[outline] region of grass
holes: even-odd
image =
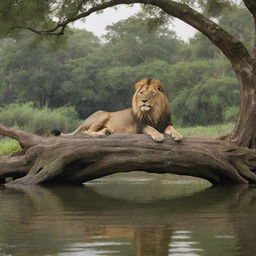
[[[0,122],[4,125],[17,128],[22,130],[31,132],[40,135],[46,136],[51,135],[51,130],[55,129],[59,129],[64,132],[73,131],[82,121],[78,119],[78,115],[74,107],[68,106],[55,109],[51,109],[47,107],[40,108],[36,108],[33,103],[25,103],[23,104],[11,104],[0,108]],[[2,140],[0,135],[0,155],[8,155],[12,153],[16,152],[20,150],[20,146],[18,142],[9,138],[3,138]]]
[[[17,141],[13,139],[8,138],[4,138],[0,140],[0,156],[7,155],[9,155],[13,153],[18,152],[21,148],[18,142],[19,141]]]
[[[229,123],[225,124],[222,124],[207,126],[185,127],[187,128],[177,128],[178,131],[185,136],[198,136],[217,137],[221,135],[224,135],[228,133],[233,129],[234,125],[234,123]],[[16,152],[20,150],[20,147],[19,143],[15,140],[8,138],[3,138],[0,142],[0,155],[8,155],[12,153]]]
[[[224,124],[220,124],[207,126],[202,126],[188,127],[183,128],[181,127],[176,129],[183,135],[186,136],[201,136],[212,137],[212,138],[227,134],[233,129],[235,124],[233,123],[228,123]]]

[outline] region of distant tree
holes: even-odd
[[[119,22],[109,27],[104,43],[100,42],[98,38],[94,36],[90,32],[77,30],[67,32],[73,35],[66,40],[66,44],[54,50],[50,41],[38,41],[35,48],[33,35],[26,33],[20,34],[19,39],[9,40],[8,44],[2,45],[0,55],[2,61],[0,65],[3,79],[1,88],[3,97],[1,104],[16,102],[34,101],[40,107],[47,106],[53,108],[65,105],[75,105],[82,119],[98,109],[103,109],[111,111],[129,107],[133,91],[133,84],[137,81],[146,77],[158,77],[168,85],[167,75],[170,63],[175,62],[179,56],[179,51],[184,45],[170,29],[161,27],[156,30],[150,30],[145,20],[136,17],[132,17],[127,20]],[[141,31],[138,37],[136,31]],[[134,46],[138,51],[133,50]]]
[[[236,5],[228,5],[226,9],[224,4],[222,11],[214,14],[218,16],[218,21],[219,25],[229,31],[239,39],[244,42],[244,43],[249,49],[253,48],[254,41],[254,37],[252,31],[254,21],[252,16],[248,15],[248,11],[243,4]],[[222,53],[220,49],[215,47],[208,38],[204,34],[197,32],[195,36],[189,40],[190,44],[190,54],[187,56],[193,59],[194,58],[214,58],[219,57]],[[216,4],[213,0],[213,8]]]
[[[209,59],[223,58],[222,52],[211,44],[207,37],[202,34],[198,33],[191,39],[189,44],[183,43],[175,38],[175,34],[167,28],[163,20],[154,18],[149,20],[146,12],[142,19],[140,14],[108,27],[108,32],[106,36],[106,43],[100,44],[99,40],[90,33],[85,31],[74,31],[71,38],[67,42],[66,47],[62,47],[56,52],[48,53],[44,41],[40,50],[36,49],[32,50],[27,48],[27,44],[41,43],[26,34],[25,38],[20,37],[18,41],[9,41],[8,47],[4,47],[4,40],[2,44],[3,50],[1,54],[3,61],[0,65],[3,78],[1,88],[2,104],[10,103],[14,101],[22,102],[34,100],[41,107],[45,105],[56,107],[68,104],[75,105],[82,118],[99,109],[115,110],[129,106],[122,98],[130,99],[132,93],[131,84],[144,77],[158,77],[167,85],[172,99],[175,120],[182,124],[190,125],[195,124],[206,124],[223,121],[222,117],[203,120],[201,115],[200,122],[197,117],[198,113],[191,115],[190,111],[185,115],[176,115],[180,110],[175,102],[180,99],[179,93],[187,87],[191,89],[205,82],[211,77],[221,77],[225,76],[232,77],[233,75],[225,61],[215,62],[219,64],[208,63]],[[245,32],[241,29],[247,24],[251,24],[252,20],[248,15],[246,19],[240,18],[245,16],[247,10],[243,6],[231,5],[227,9],[225,5],[209,5],[206,1],[202,8],[205,13],[218,17],[220,24],[235,32],[241,38],[251,41],[252,36],[248,28]],[[26,66],[16,63],[16,59],[26,60]],[[185,63],[169,66],[178,60],[184,60]],[[199,58],[206,59],[206,62],[193,62]],[[235,106],[233,101],[229,107]],[[117,94],[116,100],[111,99]],[[41,72],[37,72],[39,65]],[[39,88],[33,84],[40,84]],[[190,64],[186,61],[194,61]],[[18,70],[22,65],[22,71]],[[19,47],[23,50],[17,51]],[[111,94],[108,88],[112,89]],[[15,77],[10,75],[15,73]],[[231,95],[234,90],[230,90]],[[158,22],[157,26],[153,27]]]
[[[0,56],[1,60],[0,65],[0,72],[3,78],[0,82],[1,86],[0,88],[2,97],[1,104],[7,104],[15,101],[20,102],[33,101],[39,107],[48,106],[52,108],[72,103],[72,94],[65,98],[64,91],[64,87],[67,87],[69,83],[70,70],[67,64],[70,59],[83,58],[89,55],[97,49],[100,45],[99,39],[90,32],[84,31],[74,31],[73,36],[68,39],[65,46],[56,51],[52,49],[49,51],[49,45],[47,41],[41,43],[41,47],[32,47],[31,42],[31,35],[26,32],[21,35],[18,40],[13,40],[9,39],[8,42],[3,42],[1,46]]]
[[[210,79],[203,83],[199,83],[191,89],[187,88],[183,89],[174,100],[172,104],[175,115],[178,117],[178,121],[183,125],[201,125],[214,124],[226,121],[225,111],[231,106],[236,106],[239,102],[239,93],[238,84],[235,78],[225,77],[223,78],[214,78]],[[229,116],[229,121],[235,121],[231,119],[231,117]]]
[[[160,59],[165,61],[171,64],[176,63],[179,56],[179,52],[182,44],[176,37],[175,33],[163,25],[158,27],[154,29],[149,26],[146,19],[141,18],[141,16],[139,15],[118,22],[113,25],[108,26],[107,29],[108,32],[105,37],[108,41],[112,51],[111,57],[113,61],[124,63],[128,65],[137,65],[143,63],[147,61],[151,61],[156,59]]]

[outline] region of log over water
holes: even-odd
[[[113,135],[101,137],[88,137],[83,135],[79,135],[71,137],[44,137],[12,128],[8,128],[0,124],[0,134],[4,136],[8,136],[19,141],[23,149],[22,151],[11,156],[4,156],[0,157],[0,180],[3,184],[6,177],[11,177],[15,179],[6,185],[11,186],[30,185],[51,183],[68,184],[78,184],[115,173],[121,172],[142,171],[152,173],[168,173],[198,177],[208,180],[213,184],[228,183],[247,183],[256,184],[256,154],[255,150],[236,146],[225,140],[204,138],[200,137],[185,137],[179,144],[167,136],[163,143],[155,143],[148,135],[138,134],[127,134]]]

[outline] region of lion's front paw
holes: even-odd
[[[171,125],[169,125],[165,130],[165,134],[170,135],[173,139],[174,141],[179,142],[183,139],[183,136],[175,130],[173,126]]]
[[[178,133],[175,133],[171,134],[171,135],[174,140],[175,141],[180,142],[183,138],[184,137],[180,134]]]
[[[151,135],[152,139],[157,142],[163,142],[165,138],[164,135],[165,134],[158,133],[160,134]]]

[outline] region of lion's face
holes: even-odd
[[[143,86],[138,92],[137,95],[137,99],[139,107],[143,112],[150,111],[158,101],[161,95],[161,87],[154,86],[153,84]]]
[[[133,112],[139,117],[144,115],[151,116],[154,121],[159,121],[155,119],[159,119],[163,113],[169,112],[169,103],[165,92],[164,91],[164,87],[162,83],[158,80],[152,79],[145,79],[135,84],[136,91],[133,97]]]

